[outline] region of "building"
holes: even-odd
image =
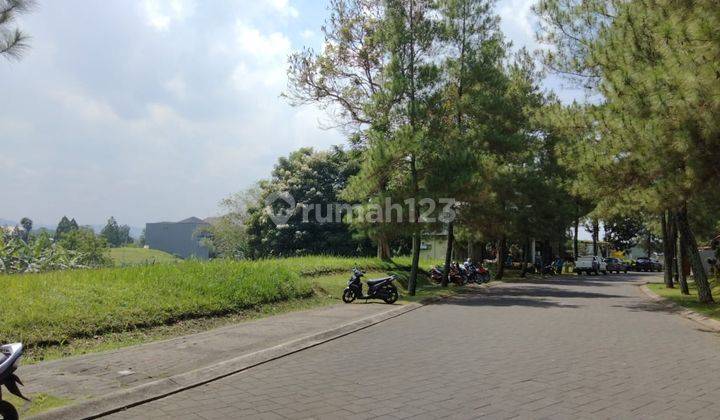
[[[430,234],[423,235],[420,246],[420,260],[444,260],[446,256],[447,246],[447,233],[432,233]]]
[[[203,235],[202,229],[209,226],[208,223],[196,217],[190,217],[190,218],[177,222],[146,223],[145,236],[146,245],[151,249],[155,249],[163,251],[184,259],[189,258],[195,258],[205,260],[209,258],[209,248],[202,243]]]

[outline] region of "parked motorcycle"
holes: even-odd
[[[0,346],[0,418],[4,420],[18,420],[18,413],[15,407],[7,401],[2,400],[2,386],[5,386],[10,393],[23,399],[29,401],[19,390],[18,385],[23,385],[19,378],[14,374],[19,364],[19,360],[23,351],[23,345],[18,343]]]
[[[489,270],[487,269],[481,264],[482,265],[476,266],[476,269],[478,274],[478,278],[480,282],[485,283],[489,282],[491,279],[491,275]]]
[[[441,283],[442,281],[444,272],[443,269],[438,266],[434,266],[430,271],[430,276],[433,281],[437,283]]]
[[[449,281],[457,285],[462,285],[467,283],[468,279],[463,267],[456,262],[452,262],[450,265],[449,276]],[[436,266],[431,269],[430,273],[432,280],[437,283],[441,283],[443,279],[444,273],[443,267]]]
[[[357,299],[380,299],[389,304],[395,303],[399,296],[398,291],[393,282],[396,278],[395,275],[377,279],[367,280],[368,291],[366,295],[363,292],[363,285],[361,279],[365,273],[356,268],[352,270],[353,274],[348,282],[348,287],[344,290],[342,298],[345,303],[350,303]]]
[[[469,282],[474,282],[479,284],[490,281],[490,274],[488,270],[481,265],[476,265],[472,260],[468,258],[463,265],[467,277]]]

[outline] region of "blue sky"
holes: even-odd
[[[221,199],[267,176],[278,157],[304,145],[322,148],[345,141],[339,132],[318,128],[325,115],[313,107],[293,108],[278,97],[285,86],[285,61],[288,53],[305,45],[320,45],[320,28],[327,14],[324,0],[251,0],[243,1],[156,0],[40,1],[37,8],[19,22],[32,37],[30,50],[21,62],[0,62],[0,77],[3,95],[0,105],[0,177],[3,181],[3,198],[0,202],[0,218],[15,220],[27,215],[40,224],[55,224],[62,215],[74,217],[82,224],[100,224],[113,214],[119,222],[141,227],[146,222],[216,215]],[[534,0],[499,0],[497,7],[505,34],[517,45],[534,48],[534,19],[529,9]],[[546,83],[566,100],[580,95],[552,80]]]

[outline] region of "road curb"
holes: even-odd
[[[48,411],[30,418],[35,419],[61,419],[70,418],[93,419],[117,412],[221,379],[248,369],[292,354],[336,339],[399,316],[425,306],[420,303],[409,303],[385,312],[347,323],[340,326],[235,358],[124,390],[111,393],[103,397]]]
[[[714,332],[720,333],[720,321],[708,317],[699,313],[683,307],[655,293],[647,287],[647,283],[639,286],[639,288],[648,298],[669,309],[685,318],[693,321]]]

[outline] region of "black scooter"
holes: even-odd
[[[361,278],[365,273],[355,268],[352,270],[353,274],[348,282],[348,287],[344,290],[342,298],[345,303],[350,303],[357,299],[380,299],[384,301],[388,304],[392,304],[396,302],[399,296],[397,288],[392,282],[397,278],[393,275],[388,277],[370,280],[366,281],[368,287],[368,291],[367,295],[363,295]]]
[[[0,418],[4,420],[14,420],[18,419],[18,413],[14,406],[6,401],[2,400],[2,386],[4,386],[10,393],[30,402],[19,390],[18,384],[22,385],[21,381],[14,373],[18,367],[19,361],[23,351],[23,345],[20,343],[14,343],[0,346]]]

